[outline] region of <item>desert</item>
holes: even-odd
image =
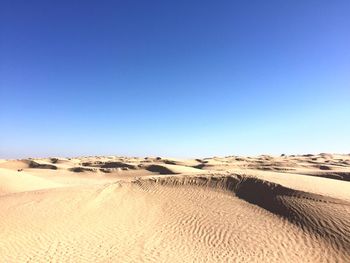
[[[142,262],[173,263],[350,263],[350,1],[342,0],[324,1],[192,1],[85,1],[28,1],[0,0],[0,263],[94,262],[129,263]]]
[[[98,156],[67,158],[35,158],[0,161],[0,257],[2,262],[350,262],[350,155],[322,154],[273,156],[265,155],[250,157],[233,156],[196,159],[181,159],[157,157],[132,157]]]

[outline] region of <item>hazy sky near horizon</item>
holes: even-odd
[[[186,157],[192,156],[278,154],[330,152],[350,153],[350,1],[299,0],[295,1],[30,1],[0,1],[0,158],[52,156],[102,155],[106,154],[139,156],[156,155]]]

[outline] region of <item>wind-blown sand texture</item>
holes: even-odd
[[[242,157],[236,156],[186,160],[163,158],[92,157],[74,158],[55,158],[0,161],[0,262],[350,262],[350,155],[319,154],[315,155]]]

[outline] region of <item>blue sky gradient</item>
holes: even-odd
[[[195,157],[219,155],[233,155],[281,154],[331,152],[350,153],[350,1],[301,0],[290,1],[20,1],[0,1],[0,158],[11,158],[49,156],[112,155]]]

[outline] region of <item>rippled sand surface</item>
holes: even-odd
[[[347,179],[350,171],[349,155],[312,155],[272,157],[262,156],[253,158],[233,157],[184,160],[157,158],[90,157],[67,159],[63,158],[16,160],[1,160],[0,165],[0,256],[2,262],[350,262],[350,183]]]

